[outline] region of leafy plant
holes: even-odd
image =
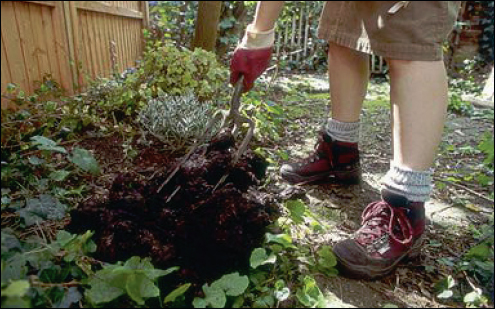
[[[207,100],[215,97],[219,95],[222,88],[226,82],[227,70],[217,62],[214,54],[201,49],[196,49],[193,51],[186,49],[179,49],[175,47],[156,42],[153,46],[149,46],[144,54],[142,63],[135,73],[129,76],[130,82],[139,87],[144,88],[138,91],[141,96],[145,94],[149,97],[156,97],[159,93],[159,89],[167,94],[174,95],[180,95],[185,94],[190,91],[199,98]]]
[[[141,110],[139,114],[139,120],[142,126],[154,136],[160,139],[168,148],[177,151],[181,151],[192,144],[194,140],[204,135],[213,110],[211,102],[199,102],[193,94],[190,93],[182,96],[170,96],[165,94],[149,101],[146,107]],[[210,136],[215,133],[210,131]]]
[[[92,273],[90,264],[87,255],[96,250],[96,245],[91,240],[92,233],[89,231],[82,235],[73,235],[62,230],[58,233],[55,240],[48,242],[48,240],[33,236],[23,241],[19,240],[11,229],[2,229],[2,307],[21,306],[45,307],[49,304],[58,307],[68,307],[73,303],[79,302],[82,298],[76,286],[80,285],[83,280]]]
[[[450,111],[457,114],[462,115],[468,116],[472,114],[474,110],[473,105],[469,102],[462,99],[461,95],[457,92],[451,92],[449,96],[449,102],[448,107],[449,111]]]
[[[202,289],[206,297],[202,298],[196,297],[193,301],[194,308],[205,308],[209,306],[213,308],[224,308],[227,303],[227,296],[235,297],[241,295],[247,288],[249,284],[249,280],[247,276],[241,276],[236,272],[234,273],[225,275],[220,278],[212,283],[211,286],[207,284],[203,285]]]
[[[121,296],[126,295],[139,305],[144,305],[146,298],[160,297],[160,290],[155,284],[156,279],[178,270],[178,267],[173,267],[166,270],[155,269],[151,263],[149,258],[132,257],[124,263],[118,263],[114,265],[105,265],[102,270],[97,271],[88,281],[90,288],[86,291],[86,295],[91,303],[97,305],[111,302]]]

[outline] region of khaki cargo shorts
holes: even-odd
[[[318,30],[318,38],[362,52],[371,53],[387,58],[401,60],[434,61],[443,59],[442,44],[452,30],[457,17],[461,1],[326,1],[320,19]]]

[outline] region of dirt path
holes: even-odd
[[[349,279],[340,276],[336,278],[317,277],[321,287],[345,303],[358,307],[382,307],[387,304],[394,304],[400,307],[443,307],[435,299],[434,284],[449,270],[442,270],[436,261],[442,257],[458,256],[463,253],[472,237],[467,230],[469,224],[487,221],[484,213],[471,211],[465,207],[453,204],[453,200],[461,194],[475,206],[493,211],[493,204],[451,188],[449,192],[435,188],[432,199],[427,203],[427,243],[419,258],[401,264],[393,274],[373,282]],[[322,220],[332,227],[328,235],[324,235],[321,241],[332,244],[351,235],[359,226],[361,212],[367,204],[380,198],[379,193],[379,180],[387,172],[391,155],[390,144],[390,112],[388,106],[388,86],[384,84],[372,84],[361,117],[362,124],[360,148],[364,175],[362,184],[344,187],[334,186],[305,186],[303,198],[315,213],[319,213]],[[316,138],[316,133],[320,128],[327,113],[327,100],[320,96],[316,99],[311,99],[311,95],[303,102],[277,102],[288,107],[296,105],[301,109],[300,116],[288,120],[296,125],[287,125],[287,135],[291,140],[284,140],[280,148],[286,149],[290,158],[299,159],[312,152]],[[478,121],[454,115],[449,115],[442,146],[449,145],[454,137],[457,145],[477,145],[483,133],[493,129],[493,124],[485,120]],[[277,170],[272,170],[272,177],[276,182],[274,190],[283,190],[289,186],[278,176]],[[447,152],[440,152],[436,167],[452,159]],[[321,82],[322,77],[318,77],[316,86],[312,90],[327,91]],[[289,88],[285,78],[283,87]]]

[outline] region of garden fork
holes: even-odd
[[[221,125],[220,126],[219,132],[226,129],[231,131],[234,137],[239,133],[243,124],[248,123],[249,127],[248,131],[233,158],[229,167],[235,166],[239,159],[246,150],[249,143],[253,136],[255,127],[254,122],[250,119],[241,115],[239,110],[240,108],[240,98],[242,94],[243,83],[244,77],[241,75],[234,87],[234,92],[230,104],[230,109],[228,112],[224,110],[220,110],[215,113],[206,126],[205,133],[196,142],[189,152],[185,155],[167,178],[156,191],[160,192],[163,187],[168,183],[183,165],[204,141],[208,135],[210,130],[220,121]],[[228,170],[218,182],[215,186],[213,190],[214,191],[223,183],[228,176],[229,172]]]

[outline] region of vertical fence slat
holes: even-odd
[[[84,56],[85,61],[84,68],[85,79],[88,78],[93,75],[91,63],[91,50],[90,45],[91,43],[88,31],[88,16],[87,12],[83,11],[79,11],[78,14],[79,14],[79,18],[81,22],[81,30],[83,43],[85,58]]]
[[[42,16],[41,6],[37,5],[30,5],[30,20],[31,20],[34,37],[34,42],[35,58],[37,59],[38,67],[40,74],[40,81],[44,74],[48,74],[51,72],[48,57],[48,53],[46,45],[46,40],[43,29]]]
[[[291,41],[290,46],[290,48],[292,52],[295,46],[295,42],[296,24],[296,14],[293,14],[292,22]],[[293,54],[290,54],[290,61],[294,60],[293,59]]]
[[[1,26],[2,40],[5,47],[5,54],[10,70],[11,82],[15,82],[24,89],[28,90],[29,84],[28,75],[24,63],[23,52],[18,38],[17,40],[19,31],[14,12],[13,2],[7,2],[1,1],[1,12],[4,13],[1,19]],[[2,72],[5,68],[2,59]],[[2,85],[7,83],[2,80]]]
[[[7,86],[7,83],[12,80],[10,72],[10,68],[6,55],[6,50],[4,42],[3,35],[2,34],[1,45],[1,64],[2,62],[1,79],[2,82],[1,87],[2,93],[6,90]],[[3,108],[7,108],[10,106],[10,102],[5,98],[2,97],[1,102],[1,106],[3,110]],[[7,66],[4,69],[3,66]]]
[[[119,18],[121,19],[122,27],[124,31],[123,33],[124,37],[124,42],[125,50],[126,54],[125,61],[126,68],[130,66],[130,62],[129,60],[132,56],[130,50],[129,37],[129,33],[128,35],[129,30],[128,23],[126,23],[124,18],[123,17]]]
[[[307,8],[305,16],[306,16],[305,20],[304,35],[304,47],[303,55],[305,59],[307,56],[308,41],[309,29],[309,8]]]
[[[302,39],[302,28],[304,13],[304,8],[302,7],[300,8],[299,27],[297,33],[297,40],[298,48],[301,47]],[[300,53],[299,51],[296,55],[296,61],[299,61],[300,59]]]
[[[57,62],[59,67],[61,78],[60,83],[64,89],[72,93],[74,89],[72,81],[71,72],[69,63],[68,38],[66,31],[66,23],[64,18],[63,3],[61,2],[57,2],[56,7],[51,10],[51,19],[53,24],[57,56],[58,60]]]
[[[101,20],[102,40],[103,47],[102,45],[102,51],[104,64],[104,68],[103,75],[108,78],[110,71],[110,64],[109,45],[109,41],[107,27],[107,15],[102,15],[100,16]]]
[[[36,80],[39,80],[39,71],[37,63],[37,60],[34,56],[34,50],[32,42],[34,41],[32,30],[29,20],[29,4],[21,2],[14,2],[14,8],[16,19],[19,29],[19,37],[24,58],[24,64],[27,69],[28,76],[27,77],[28,84],[26,88],[32,93],[34,89],[34,84],[32,83]]]
[[[45,35],[45,43],[47,55],[48,60],[51,74],[54,79],[59,82],[60,80],[60,73],[59,68],[57,64],[58,59],[57,59],[55,50],[56,48],[54,36],[54,32],[53,25],[50,12],[51,8],[42,6],[41,9],[41,15],[43,27],[43,31]]]

